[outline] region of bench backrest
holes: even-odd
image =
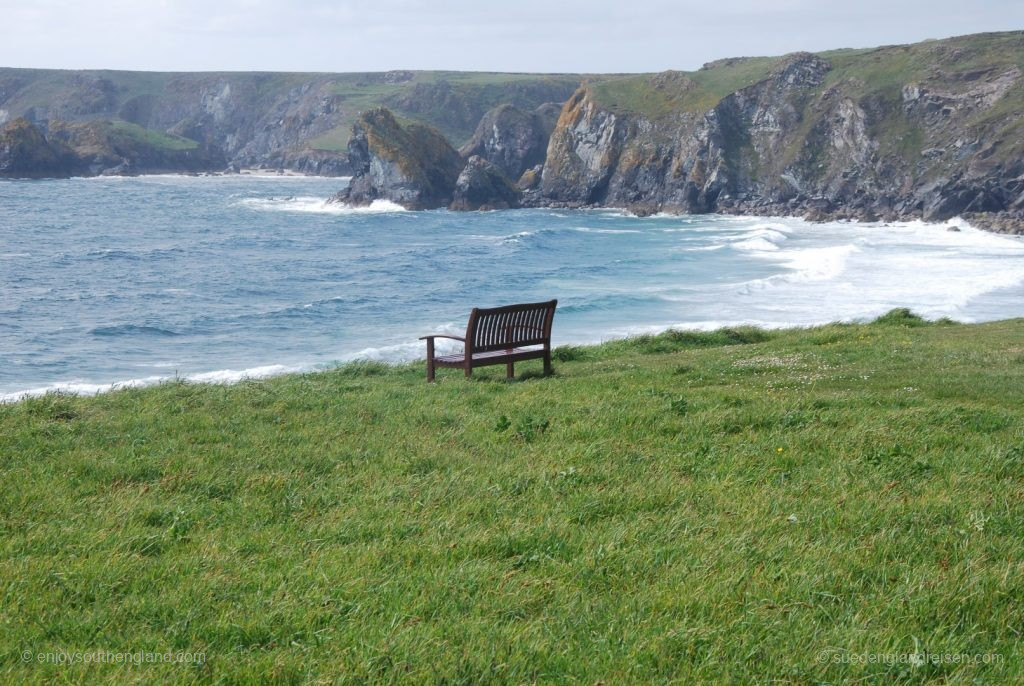
[[[467,353],[486,352],[530,345],[550,345],[552,325],[557,299],[545,302],[521,304],[486,309],[474,308],[470,315],[466,335]]]

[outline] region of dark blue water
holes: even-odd
[[[323,205],[344,182],[333,178],[167,177],[0,181],[0,399],[48,388],[91,391],[126,382],[148,382],[174,375],[216,382],[310,367],[361,357],[394,361],[422,356],[419,334],[463,329],[470,307],[559,298],[555,342],[584,342],[676,326],[708,328],[737,322],[776,326],[872,317],[896,306],[908,306],[925,315],[974,320],[1024,316],[1024,241],[965,229],[959,233],[918,223],[893,226],[840,224],[808,225],[801,221],[719,217],[631,217],[612,211],[401,212],[385,206],[362,212]]]

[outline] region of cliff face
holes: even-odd
[[[525,112],[511,104],[506,103],[489,111],[480,119],[473,136],[458,152],[465,158],[478,155],[496,166],[509,178],[518,179],[526,170],[544,162],[550,136],[561,110],[561,105],[548,102],[531,112]]]
[[[264,167],[346,175],[352,172],[345,152],[353,121],[363,112],[385,103],[400,116],[433,126],[458,145],[468,139],[485,111],[507,102],[530,111],[548,101],[563,102],[579,84],[581,76],[566,75],[549,76],[400,71],[380,73],[323,74],[285,73],[164,73],[108,71],[73,71],[0,68],[0,126],[21,116],[47,130],[57,123],[80,124],[111,122],[132,124],[152,132],[191,140],[213,160],[224,159],[224,164],[207,168],[218,172],[226,164],[235,167]],[[150,169],[136,165],[138,174]]]
[[[48,141],[41,130],[35,125],[23,118],[19,118],[0,128],[0,177],[68,177],[76,170],[76,159],[68,148]]]
[[[446,206],[450,203],[463,163],[457,152],[440,133],[430,127],[415,123],[401,125],[388,109],[376,108],[361,115],[354,125],[348,148],[348,155],[355,172],[350,184],[335,197],[334,201],[350,205],[367,205],[378,199],[386,199],[413,210],[431,209]]]
[[[508,209],[519,207],[521,193],[498,166],[479,156],[473,155],[468,159],[465,167],[458,177],[449,209],[462,211]]]
[[[533,205],[617,205],[638,211],[733,212],[867,218],[921,217],[934,221],[965,213],[982,223],[1015,225],[1024,207],[1024,84],[1019,64],[1024,64],[1024,32],[983,35],[871,50],[720,61],[690,74],[671,72],[584,85],[566,102],[550,141],[538,193],[532,196]]]
[[[225,160],[218,150],[212,150],[189,139],[156,132],[125,122],[93,121],[80,124],[57,122],[51,124],[48,136],[51,141],[58,141],[72,151],[76,158],[78,174],[122,174],[176,172],[195,172],[224,167]]]
[[[52,121],[46,131],[22,117],[0,129],[0,177],[23,177],[38,178],[104,174],[129,174],[142,172],[192,172],[224,167],[224,158],[191,140],[158,133],[124,122],[95,121],[79,124]]]

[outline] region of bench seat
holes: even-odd
[[[530,359],[538,359],[544,357],[545,352],[543,348],[515,348],[508,350],[503,350],[473,353],[472,358],[473,363],[483,362],[496,364],[508,361],[514,361]],[[466,361],[464,352],[446,355],[436,356],[434,359],[437,364],[447,366],[463,367]]]
[[[427,381],[434,381],[436,366],[463,368],[467,377],[471,377],[473,368],[487,365],[506,364],[508,378],[514,378],[514,362],[523,360],[543,359],[545,374],[551,374],[551,330],[557,300],[544,302],[520,304],[488,309],[474,308],[470,315],[465,337],[443,334],[438,334],[421,337],[427,344]],[[435,342],[437,338],[455,339],[463,344],[463,353],[435,355]]]

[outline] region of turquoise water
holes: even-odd
[[[0,400],[53,388],[87,393],[126,383],[147,383],[176,376],[216,382],[310,368],[356,358],[399,360],[423,356],[419,334],[463,329],[470,307],[559,298],[555,329],[556,343],[587,342],[670,327],[711,328],[727,324],[800,325],[873,317],[895,306],[907,306],[924,315],[972,321],[1024,316],[1024,241],[964,228],[960,233],[918,223],[893,225],[807,224],[800,220],[701,216],[635,218],[615,211],[402,212],[386,205],[358,211],[323,204],[345,181],[321,177],[155,177],[0,182]]]

